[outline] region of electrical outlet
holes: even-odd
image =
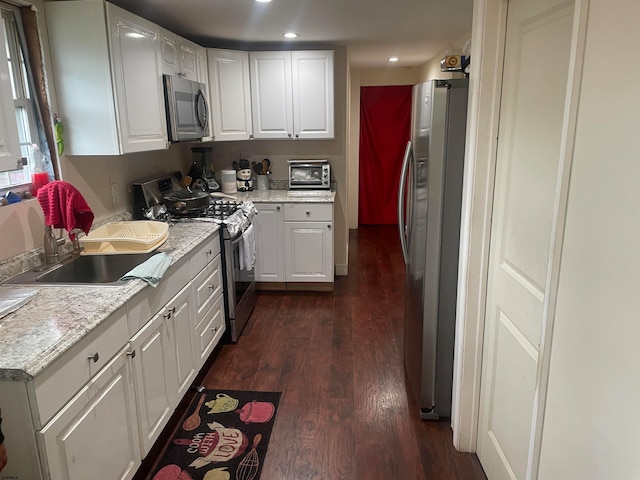
[[[111,186],[112,201],[114,206],[116,206],[120,200],[120,196],[118,183],[112,183]]]

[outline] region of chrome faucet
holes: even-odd
[[[68,233],[74,234],[74,237],[72,241],[73,250],[73,254],[80,254],[83,249],[84,251],[84,247],[80,245],[79,240],[79,235],[84,232],[80,229],[77,228],[73,229]]]
[[[44,246],[45,264],[54,264],[60,261],[60,257],[58,249],[58,246],[63,245],[66,241],[62,238],[56,238],[52,228],[52,226],[46,225],[45,227],[44,242]]]

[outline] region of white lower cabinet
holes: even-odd
[[[285,222],[285,249],[287,253],[286,262],[286,282],[334,282],[333,267],[333,238],[332,223],[326,222]]]
[[[0,477],[21,480],[83,480],[94,478],[113,480],[131,479],[224,332],[225,322],[219,234],[215,233],[169,269],[156,289],[146,288],[133,297],[31,381],[25,382],[3,382],[0,386],[0,406],[10,414],[3,417],[3,431],[12,446],[10,462]]]
[[[256,282],[319,283],[334,282],[333,227],[333,205],[329,203],[286,203],[282,204],[256,203],[258,214],[254,218],[254,227],[256,231],[256,255],[255,276]]]
[[[169,303],[165,309],[164,315],[169,327],[170,343],[172,352],[171,359],[175,361],[174,378],[170,381],[170,385],[173,389],[172,394],[172,404],[177,405],[186,392],[197,373],[193,352],[195,348],[195,319],[191,310],[193,302],[192,286],[188,283]]]
[[[333,209],[331,204],[315,204],[294,203],[285,205],[284,217],[285,221],[286,282],[334,282],[333,256]]]
[[[141,461],[137,423],[137,414],[132,366],[128,356],[130,350],[128,345],[122,350],[88,383],[65,406],[37,435],[43,457],[42,462],[46,473],[45,478],[60,480],[86,480],[92,478],[100,478],[118,480],[132,479]]]
[[[169,383],[175,369],[170,357],[172,351],[169,334],[169,327],[164,318],[164,312],[159,312],[152,320],[148,322],[138,334],[131,339],[131,350],[136,353],[133,360],[135,372],[138,403],[140,440],[143,457],[148,452],[172,414],[172,388]]]
[[[256,243],[255,280],[259,282],[285,282],[284,247],[284,223],[283,204],[275,204],[257,203],[256,208],[258,212],[253,221],[256,239]]]

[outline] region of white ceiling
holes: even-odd
[[[274,0],[270,3],[257,3],[252,0],[109,0],[115,4],[121,6],[205,47],[215,47],[256,49],[257,45],[269,49],[280,48],[284,32],[293,31],[299,34],[299,38],[287,44],[315,44],[347,46],[350,65],[358,67],[377,67],[389,65],[387,59],[393,55],[400,58],[396,66],[414,66],[423,64],[470,32],[473,0]]]

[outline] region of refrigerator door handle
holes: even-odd
[[[403,256],[406,265],[409,262],[407,238],[408,238],[407,226],[405,223],[405,215],[404,200],[409,166],[412,153],[412,142],[408,141],[402,165],[398,195],[398,226]]]

